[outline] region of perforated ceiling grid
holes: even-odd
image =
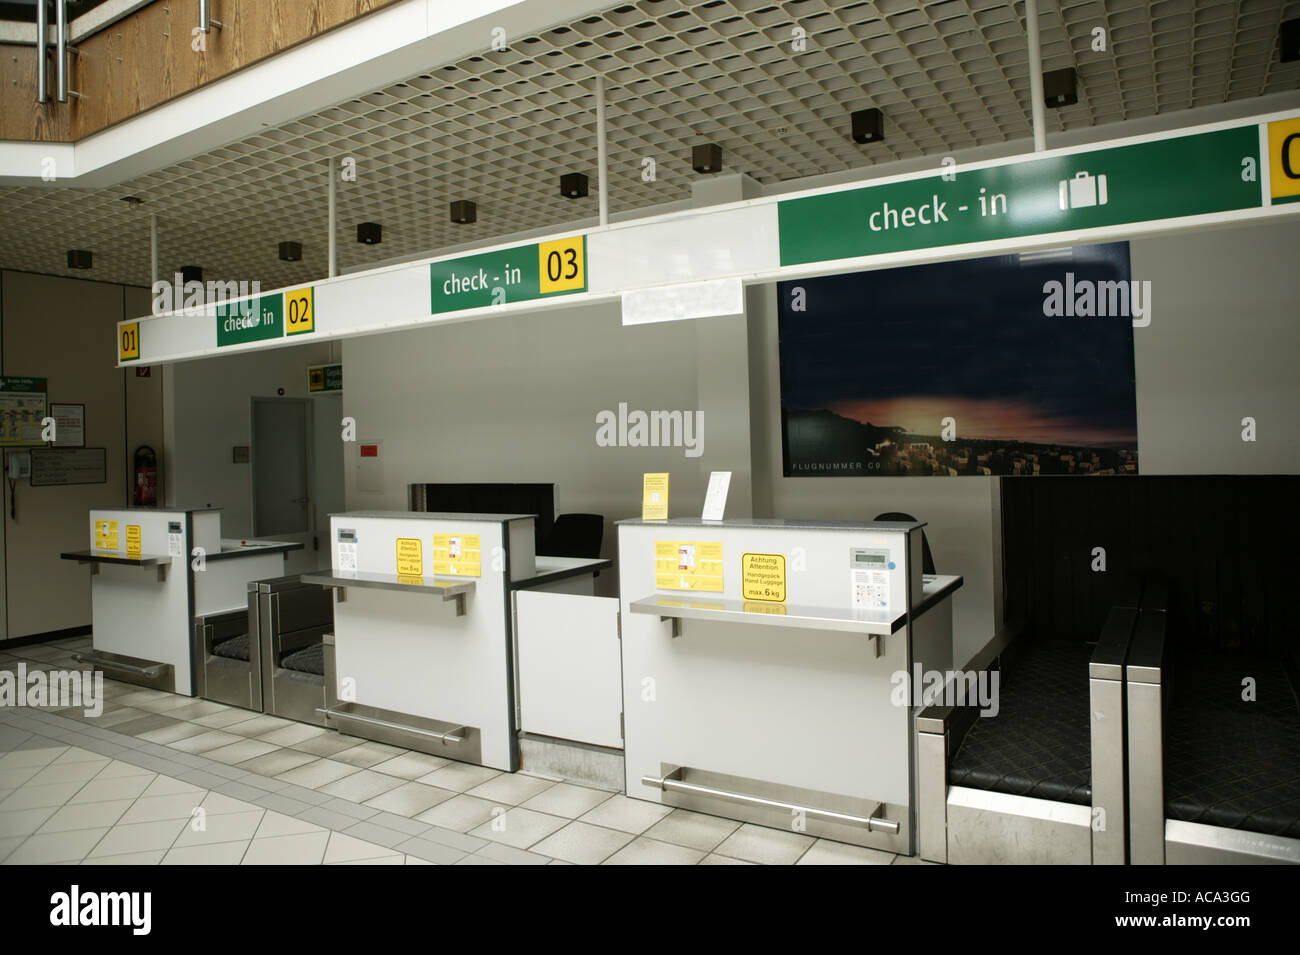
[[[160,216],[160,270],[165,276],[187,264],[202,264],[207,278],[258,280],[267,288],[323,277],[326,272],[326,163],[330,157],[355,157],[357,181],[338,183],[339,263],[344,268],[595,215],[597,197],[569,201],[558,194],[562,172],[585,171],[596,186],[594,75],[606,75],[611,211],[632,210],[687,197],[692,179],[690,146],[712,141],[723,145],[725,167],[768,183],[1030,137],[1029,81],[1021,5],[987,0],[880,0],[641,0],[536,35],[510,39],[508,52],[484,52],[118,186],[96,190],[28,187],[0,189],[0,266],[138,284],[149,282],[148,214]],[[1081,85],[1078,105],[1048,112],[1049,131],[1086,127],[1295,89],[1300,83],[1300,64],[1279,64],[1275,46],[1279,23],[1300,15],[1300,0],[1241,0],[1237,2],[1063,0],[1041,4],[1044,69],[1076,66]],[[849,112],[879,106],[887,117],[884,142],[861,147],[848,137]],[[461,227],[449,222],[448,203],[460,197],[478,202],[478,223]],[[384,225],[383,244],[366,247],[355,242],[355,224],[363,220]],[[68,248],[93,249],[96,267],[89,273],[65,268]],[[289,238],[304,243],[303,262],[280,263],[276,244]],[[656,181],[641,178],[645,157],[656,160]],[[794,51],[795,26],[807,31],[806,51]],[[1097,27],[1105,30],[1106,51],[1092,49]],[[133,208],[120,200],[127,194],[147,199]]]

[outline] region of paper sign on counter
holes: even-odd
[[[668,516],[669,473],[646,473],[643,477],[643,520],[666,520]]]
[[[703,509],[702,520],[723,520],[731,475],[730,471],[715,471],[711,474]]]
[[[399,577],[423,578],[422,556],[422,541],[417,538],[396,538],[396,572]]]
[[[724,590],[722,542],[672,541],[655,541],[655,590],[670,590],[720,592]]]
[[[434,574],[440,576],[481,576],[481,535],[461,534],[435,534],[433,540]]]

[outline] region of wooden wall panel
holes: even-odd
[[[0,44],[0,77],[4,78],[0,86],[0,139],[11,140],[62,142],[70,140],[68,106],[53,101],[54,93],[54,78],[52,58],[48,64],[50,102],[39,104],[35,101],[36,91],[35,46]]]
[[[209,32],[204,52],[192,49],[198,18],[198,0],[159,0],[79,42],[79,55],[70,59],[69,86],[84,95],[67,103],[35,104],[34,47],[1,45],[4,83],[0,85],[0,139],[32,141],[71,141],[80,139],[256,63],[398,0],[294,0],[288,3],[265,0],[215,0],[212,13],[226,28]]]

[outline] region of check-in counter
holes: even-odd
[[[196,687],[191,646],[197,620],[246,608],[248,581],[283,574],[286,553],[303,546],[292,542],[228,540],[221,537],[220,509],[107,508],[89,512],[90,549],[63,553],[60,557],[88,565],[91,573],[93,638],[91,650],[77,656],[80,661],[96,667],[116,679],[194,696]]]
[[[622,671],[626,732],[626,788],[628,796],[910,855],[915,845],[916,769],[912,743],[916,706],[899,697],[900,674],[910,682],[915,667],[946,672],[952,668],[952,595],[961,585],[960,577],[922,577],[921,523],[671,519],[664,521],[628,520],[619,523],[619,567],[622,622]]]
[[[334,594],[334,633],[324,643],[327,724],[346,733],[504,770],[517,769],[509,612],[511,581],[536,575],[532,516],[369,511],[330,516],[331,571],[303,575],[303,581],[331,588]]]

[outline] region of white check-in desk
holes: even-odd
[[[334,634],[325,641],[328,724],[346,733],[511,772],[519,768],[518,730],[519,718],[515,655],[514,594],[533,587],[555,598],[591,594],[591,575],[610,563],[536,556],[533,515],[372,511],[331,515],[331,572],[304,575],[302,580],[334,589]]]
[[[221,537],[220,509],[106,508],[89,512],[89,549],[63,553],[60,557],[90,566],[92,601],[93,648],[77,657],[116,679],[193,696],[195,681],[191,647],[196,618],[246,607],[248,581],[284,575],[286,554],[303,546],[292,542],[227,540]]]
[[[675,519],[619,522],[619,554],[627,795],[632,797],[910,855],[915,844],[916,770],[912,744],[915,707],[899,702],[896,674],[912,674],[914,665],[947,672],[952,666],[951,596],[961,585],[960,577],[921,578],[921,523],[854,523],[802,521]]]

